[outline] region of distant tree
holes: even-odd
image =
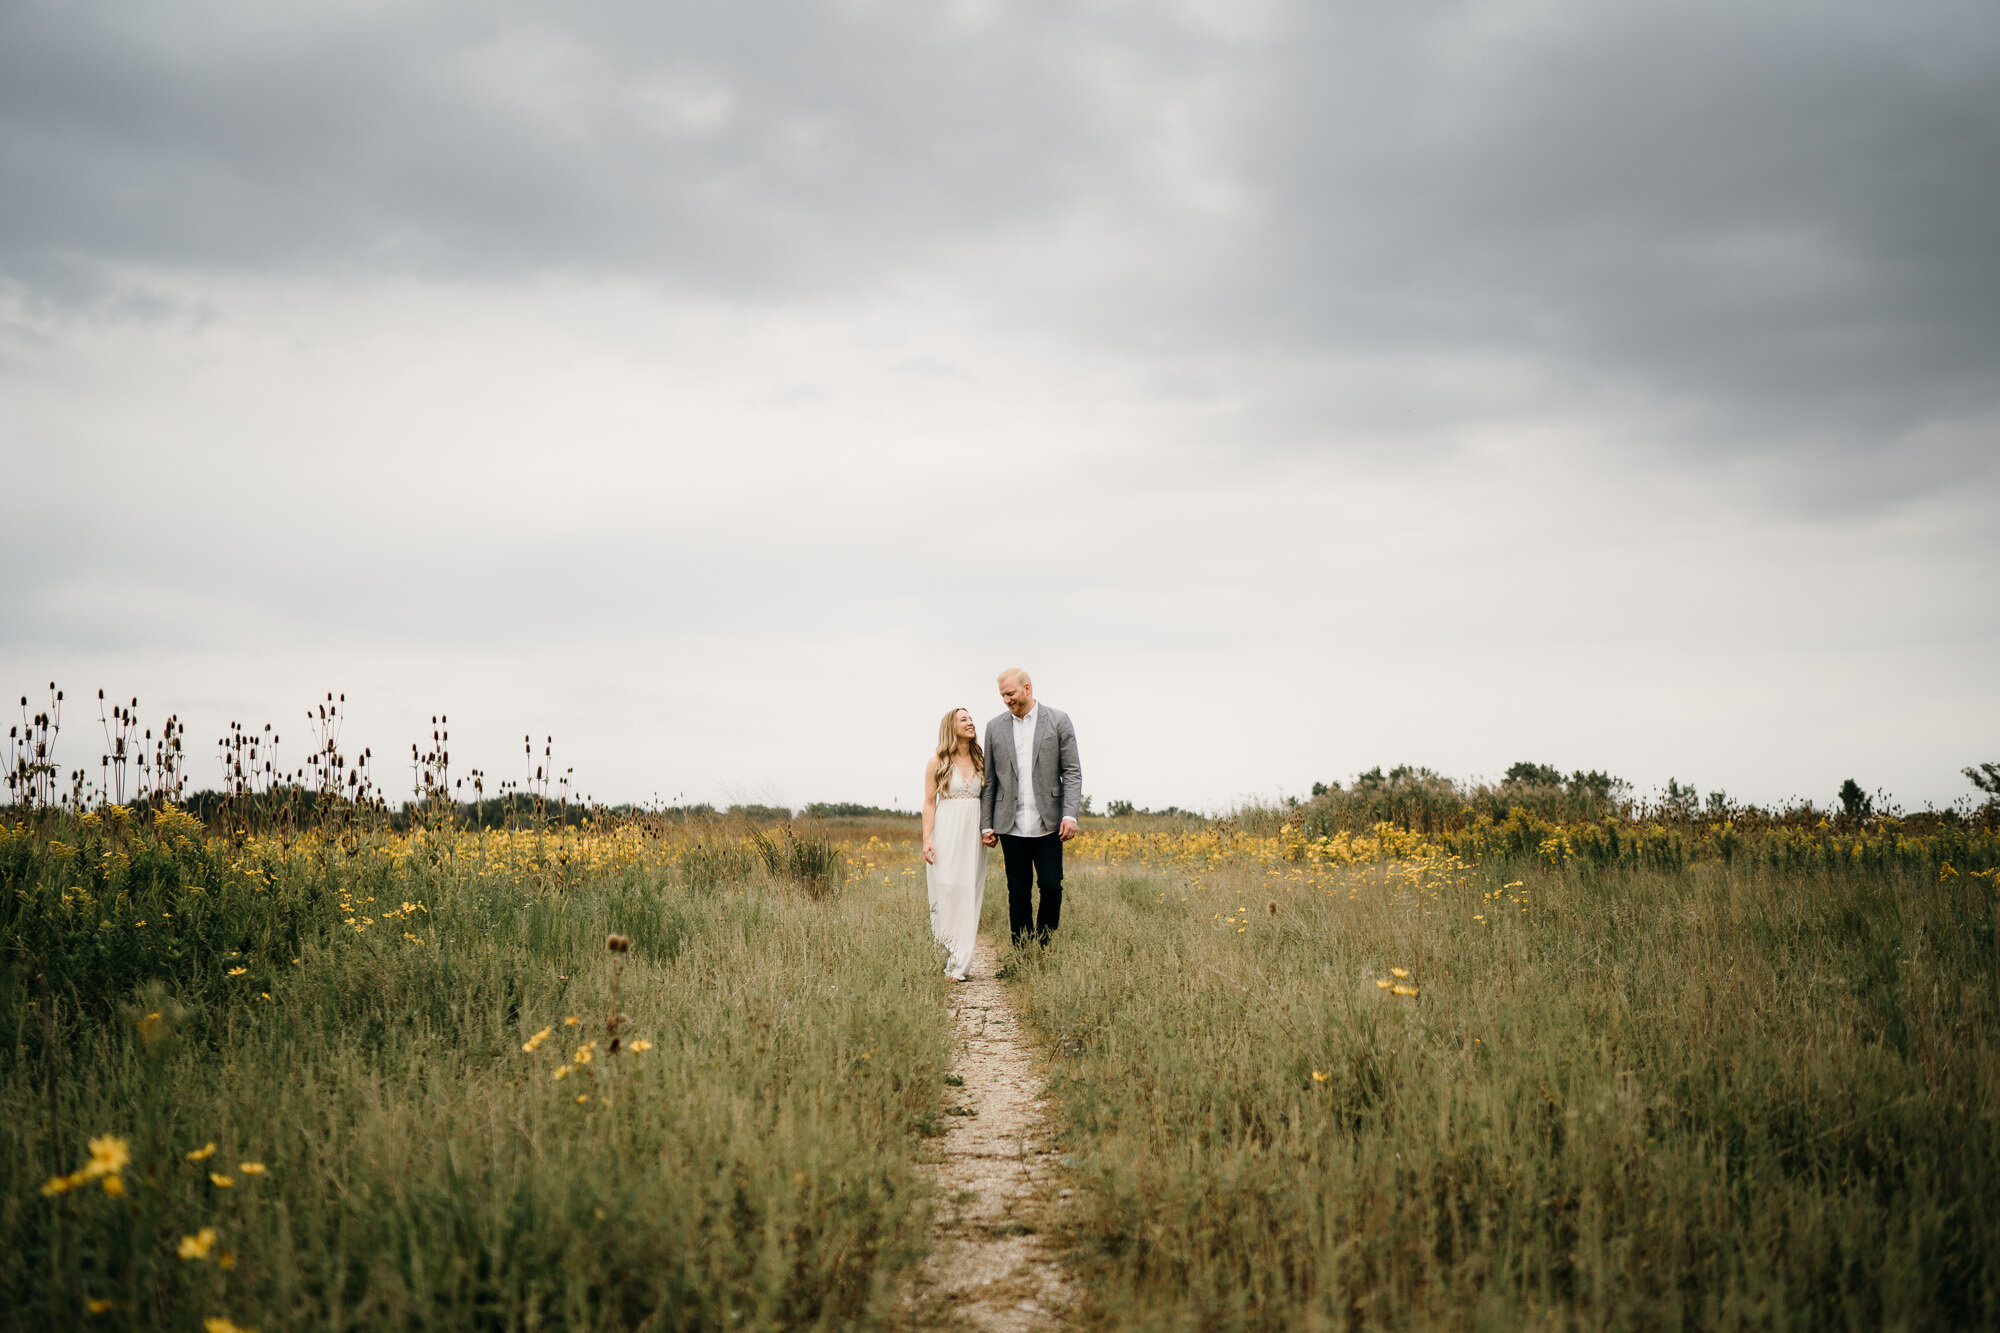
[[[794,814],[789,808],[768,806],[759,804],[739,804],[730,806],[727,813],[744,817],[757,822],[789,822]]]
[[[1082,815],[1091,817],[1094,813],[1093,808],[1093,798],[1086,794],[1082,799],[1080,810]]]
[[[1334,783],[1330,785],[1323,782],[1316,782],[1312,785],[1311,793],[1314,798],[1319,798],[1327,795],[1331,792],[1340,790],[1340,784]]]
[[[1698,813],[1700,806],[1700,796],[1694,784],[1681,784],[1671,776],[1665,790],[1662,806],[1666,812],[1689,818]]]
[[[1996,799],[2000,799],[2000,763],[1988,762],[1965,768],[1962,772],[1976,788]]]
[[[1605,772],[1593,770],[1589,771],[1578,770],[1572,774],[1566,783],[1567,792],[1574,796],[1588,795],[1600,801],[1610,801],[1616,792],[1629,789],[1628,783]]]
[[[1563,780],[1560,772],[1551,765],[1524,762],[1516,762],[1508,768],[1503,779],[1504,783],[1545,786],[1560,786]]]
[[[1114,818],[1131,816],[1137,813],[1135,805],[1128,800],[1112,800],[1107,803],[1107,815]]]
[[[902,816],[909,813],[882,807],[848,802],[830,803],[816,802],[807,804],[803,812],[806,817],[816,819],[825,818],[886,817]]]
[[[1839,791],[1839,798],[1844,815],[1849,818],[1864,819],[1873,813],[1873,801],[1852,778],[1847,778],[1843,783]]]

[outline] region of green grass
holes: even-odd
[[[278,857],[261,879],[188,846],[170,874],[151,851],[93,881],[81,907],[60,897],[102,854],[57,858],[16,845],[7,864],[5,1051],[0,1100],[0,1327],[194,1329],[214,1315],[251,1329],[848,1328],[895,1322],[900,1282],[928,1247],[929,1187],[913,1163],[922,1133],[937,1132],[951,1037],[921,904],[899,883],[818,901],[768,876],[611,870],[545,893],[516,873],[455,871],[448,860]],[[124,1197],[108,1198],[94,1182],[50,1199],[38,1187],[84,1162],[90,1136],[129,1139]],[[605,1053],[615,957],[604,946],[612,930],[632,937],[622,976],[623,1038],[651,1040],[651,1050]],[[219,1236],[207,1259],[177,1258],[177,1243],[210,1225]],[[360,934],[341,925],[343,899],[378,922]],[[161,1013],[149,1044],[133,1020]],[[555,1031],[533,1054],[521,1045],[548,1025]],[[574,1048],[595,1039],[594,1059],[577,1065]],[[216,1154],[196,1163],[184,1155],[213,1141]],[[428,909],[384,920],[406,900]]]
[[[1196,874],[1109,870],[1073,875],[1059,947],[1021,973],[1017,992],[1050,1048],[1062,1143],[1078,1188],[1063,1234],[1093,1325],[1108,1328],[1941,1328],[2000,1324],[2000,983],[1992,883],[1897,870],[1831,875],[1705,865],[1679,872],[1465,869],[1444,859],[1419,878],[1360,868],[1322,884],[1254,868]],[[1379,989],[1395,965],[1410,969],[1414,998]]]

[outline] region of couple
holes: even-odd
[[[1067,714],[1037,703],[1027,671],[1010,667],[997,678],[1006,712],[988,723],[984,751],[970,711],[958,707],[942,718],[936,751],[924,774],[923,834],[933,935],[947,953],[945,975],[959,982],[967,979],[983,904],[987,848],[1000,845],[1006,870],[1011,934],[1017,948],[1033,935],[1046,943],[1059,924],[1063,879],[1062,844],[1076,836],[1081,805],[1080,769],[1074,730]],[[1040,882],[1040,917],[1034,913],[1032,885]]]

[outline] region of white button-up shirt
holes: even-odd
[[[1034,837],[1042,836],[1047,832],[1036,798],[1033,780],[1034,745],[1040,705],[1035,704],[1026,715],[1012,718],[1013,741],[1017,765],[1017,816],[1012,832],[1015,836]]]

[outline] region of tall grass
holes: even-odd
[[[1435,848],[1401,862],[1324,869],[1210,856],[1157,867],[1111,866],[1077,876],[1057,949],[1022,972],[1019,993],[1050,1048],[1063,1143],[1079,1185],[1064,1233],[1094,1322],[1112,1328],[1962,1327],[2000,1324],[2000,1003],[1995,877],[1885,864],[1871,870],[1703,863],[1672,871],[1495,857],[1475,866]]]
[[[0,1327],[198,1328],[210,1316],[255,1329],[868,1327],[893,1319],[899,1281],[927,1246],[928,1192],[912,1161],[921,1134],[936,1131],[950,1040],[920,894],[872,883],[829,901],[762,873],[743,840],[617,847],[609,834],[374,838],[361,844],[215,844],[193,830],[88,828],[75,821],[0,846],[4,1069],[0,1069]],[[50,1195],[39,1187],[76,1170],[100,1135],[130,1145],[115,1197],[97,1177]],[[620,964],[621,1052],[609,1052],[613,972]],[[630,953],[607,952],[609,933],[629,936]]]

